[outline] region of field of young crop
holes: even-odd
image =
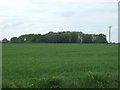
[[[3,58],[2,62],[3,70],[3,88],[112,88],[117,87],[118,77],[118,55],[117,50],[118,52],[118,48],[117,44],[3,44],[3,52],[2,50]]]

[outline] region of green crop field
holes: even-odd
[[[118,87],[118,45],[116,44],[3,44],[3,54],[2,58],[3,58],[2,62],[3,70],[3,88],[113,88]]]

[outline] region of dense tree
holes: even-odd
[[[19,43],[19,41],[20,43],[19,38],[15,37],[12,37],[10,41],[12,42],[10,43]]]
[[[2,41],[2,43],[9,43],[9,42],[5,37]]]
[[[76,43],[78,38],[78,33],[77,32],[73,32],[72,34],[71,32],[71,43]]]
[[[106,36],[107,35],[101,34],[85,34],[81,32],[73,32],[67,31],[65,32],[60,32],[56,33],[52,32],[48,32],[48,33],[43,35],[39,34],[28,34],[22,35],[19,37],[14,37],[10,39],[11,43],[107,43]]]
[[[92,43],[92,35],[88,34],[84,34],[83,37],[83,43]]]
[[[95,43],[107,43],[106,37],[107,36],[103,34],[95,35],[96,34],[92,35],[92,42]]]

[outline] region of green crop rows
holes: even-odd
[[[2,63],[3,69],[2,67],[3,73],[3,88],[113,88],[118,87],[118,51],[118,45],[116,44],[3,44],[3,48],[2,54],[3,54],[2,59]]]

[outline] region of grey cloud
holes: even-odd
[[[61,17],[67,17],[65,18],[74,17],[76,13],[77,12],[71,11],[62,11],[64,12],[60,12],[54,13],[57,15]]]
[[[30,8],[26,10],[30,13],[44,13],[48,12],[48,9],[38,9]]]
[[[83,32],[92,33],[98,33],[102,32],[106,34],[107,36],[107,28],[109,25],[116,26],[117,26],[117,4],[109,3],[70,3],[59,3],[55,2],[43,3],[39,3],[37,2],[33,4],[37,6],[44,9],[29,8],[21,14],[21,13],[16,16],[14,16],[14,12],[12,17],[9,17],[9,15],[4,16],[0,16],[1,17],[3,17],[4,21],[4,23],[12,23],[10,26],[10,24],[5,26],[5,27],[9,27],[4,29],[6,33],[7,34],[3,36],[7,36],[8,32],[7,32],[8,30],[12,32],[9,36],[9,37],[13,35],[16,36],[24,33],[32,33],[30,32],[39,33],[45,33],[52,30],[54,31],[63,30],[78,30]],[[40,14],[47,15],[47,17],[42,18],[42,17],[38,15],[42,15]],[[115,40],[116,40],[116,38],[112,38]],[[117,30],[115,27],[114,30]],[[33,14],[35,15],[30,15]]]

